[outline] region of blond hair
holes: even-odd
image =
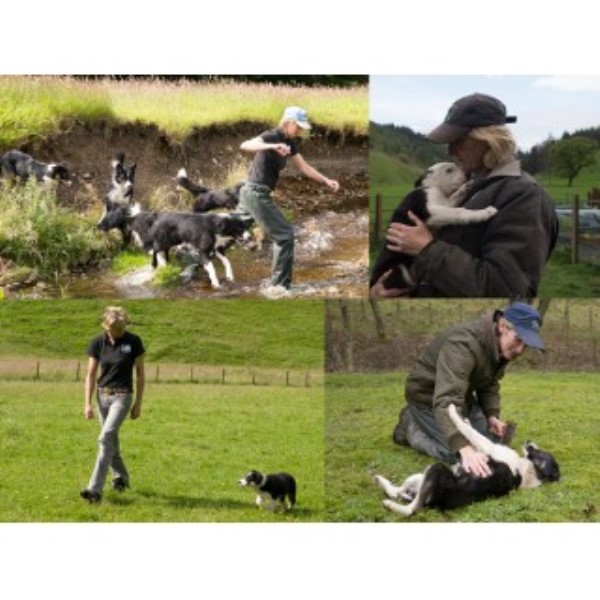
[[[505,125],[492,125],[494,126],[477,127],[470,130],[468,137],[474,140],[484,142],[488,147],[483,156],[483,164],[487,169],[491,170],[515,158],[517,146],[510,130]]]
[[[122,323],[124,329],[129,320],[128,316],[124,308],[117,306],[110,306],[105,309],[103,314],[102,321],[102,325],[105,330],[107,330],[113,325],[117,322]]]

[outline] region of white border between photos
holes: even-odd
[[[597,596],[595,547],[598,527],[565,524],[467,525],[418,525],[392,523],[388,524],[238,525],[225,524],[183,525],[53,525],[3,526],[0,547],[0,564],[4,565],[0,591],[8,600],[104,600],[108,598],[138,600],[232,600],[240,598],[247,600],[366,600],[379,597],[390,598],[465,600],[505,600],[508,596],[536,600],[590,600]]]

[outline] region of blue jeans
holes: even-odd
[[[112,468],[114,477],[121,477],[125,483],[129,483],[129,475],[120,453],[119,438],[119,428],[130,412],[133,398],[132,393],[115,392],[102,392],[98,391],[97,400],[101,430],[98,440],[99,446],[98,453],[94,469],[87,489],[101,494],[104,486],[109,467]]]
[[[242,187],[240,191],[239,209],[249,213],[264,231],[266,235],[273,243],[273,253],[270,285],[279,285],[289,289],[292,279],[294,252],[294,230],[292,225],[285,217],[271,198],[271,191],[268,186],[246,182]]]

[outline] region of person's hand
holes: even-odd
[[[465,471],[477,477],[486,477],[491,474],[491,470],[488,464],[488,457],[484,454],[477,451],[474,447],[467,445],[460,449],[459,453],[461,457],[461,464]]]
[[[496,417],[493,416],[488,418],[488,428],[490,432],[494,434],[501,439],[503,439],[506,433],[507,424]]]
[[[132,407],[130,413],[130,417],[133,421],[134,420],[140,417],[141,413],[141,403],[139,402],[135,402]]]
[[[340,186],[338,181],[326,178],[325,178],[324,182],[327,187],[328,187],[335,193],[340,190]]]
[[[86,404],[84,408],[84,416],[86,420],[90,420],[94,419],[94,414],[93,407],[90,405]]]
[[[386,288],[385,285],[386,280],[392,275],[392,268],[382,274],[381,276],[370,289],[370,296],[377,298],[391,298],[407,296],[411,293],[409,288]]]
[[[281,156],[287,156],[291,153],[291,149],[290,148],[287,144],[281,143],[276,143],[278,144],[273,144],[272,149],[276,152]]]
[[[386,237],[388,243],[387,248],[392,251],[399,252],[412,256],[418,255],[424,247],[428,245],[433,238],[433,236],[427,225],[409,210],[408,215],[414,226],[407,225],[400,223],[390,223]]]

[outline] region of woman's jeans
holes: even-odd
[[[120,477],[127,485],[129,481],[129,475],[120,453],[119,440],[119,428],[130,412],[133,396],[132,392],[116,392],[98,391],[97,400],[100,421],[102,428],[98,441],[99,445],[98,453],[94,470],[87,488],[92,491],[101,494],[105,482],[109,467],[112,467],[114,477]]]
[[[273,251],[271,277],[270,284],[274,286],[278,285],[287,288],[291,287],[294,253],[294,230],[292,225],[285,217],[271,198],[271,191],[268,186],[246,182],[242,187],[240,193],[239,209],[249,213],[263,230],[267,236],[273,243]]]

